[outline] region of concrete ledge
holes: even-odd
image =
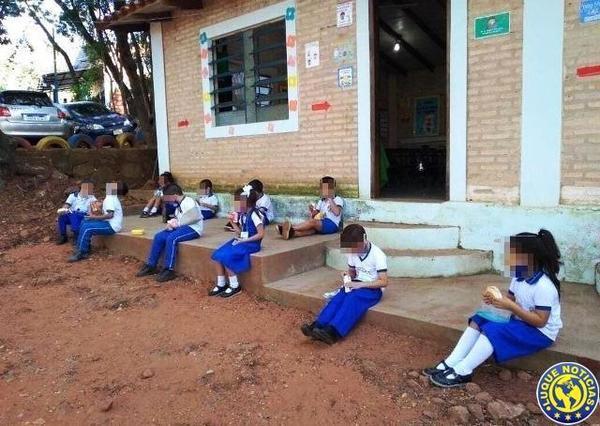
[[[368,239],[383,249],[408,250],[421,250],[454,249],[460,246],[460,231],[458,227],[442,226],[444,227],[425,225],[410,225],[389,223],[367,222],[354,222],[363,226],[367,233]]]

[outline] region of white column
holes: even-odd
[[[156,130],[157,150],[159,173],[170,170],[169,147],[168,121],[166,105],[166,92],[162,30],[162,24],[159,22],[151,22],[150,27],[152,62],[154,97],[155,125]]]
[[[563,54],[564,0],[525,0],[523,14],[523,68],[521,158],[521,172],[520,183],[521,205],[528,206],[555,206],[559,204],[560,194],[560,175],[562,124]]]
[[[370,19],[369,0],[356,0],[356,35],[357,57],[357,97],[358,105],[357,109],[358,115],[358,175],[359,197],[362,199],[371,199],[371,175],[372,171],[371,144],[371,105],[372,101],[371,96],[371,69],[370,34]]]
[[[468,42],[468,0],[450,0],[450,39],[448,44],[449,48],[449,144],[449,200],[454,201],[466,201],[467,191],[467,78],[468,52],[467,48]]]

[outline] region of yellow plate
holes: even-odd
[[[132,235],[144,235],[144,229],[132,229],[131,232]]]

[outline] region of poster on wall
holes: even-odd
[[[353,13],[353,6],[352,1],[338,4],[336,9],[337,21],[337,27],[339,28],[348,26],[352,25]]]
[[[423,97],[415,98],[415,104],[413,130],[413,134],[417,137],[438,136],[439,134],[439,114],[440,96],[430,96],[428,97]]]
[[[320,53],[319,44],[318,40],[313,42],[307,43],[305,45],[305,68],[311,68],[319,66],[320,62]]]
[[[474,39],[482,39],[510,34],[510,12],[503,12],[496,14],[476,17],[474,21]]]
[[[580,4],[579,13],[581,23],[587,23],[595,21],[600,21],[600,0],[580,0]]]
[[[352,87],[353,83],[353,66],[343,67],[338,69],[338,86],[342,89],[347,89]]]

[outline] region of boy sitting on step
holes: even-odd
[[[316,233],[323,234],[332,234],[338,232],[342,217],[344,200],[335,194],[336,184],[334,177],[326,176],[320,179],[321,198],[316,205],[313,204],[309,205],[309,209],[310,219],[297,225],[292,225],[289,221],[285,221],[282,225],[278,225],[277,229],[280,235],[286,240],[291,238],[312,235]]]
[[[343,278],[344,284],[318,315],[315,321],[310,324],[303,324],[300,329],[304,335],[329,344],[333,344],[347,335],[368,310],[380,301],[388,281],[386,256],[383,251],[368,240],[365,229],[361,225],[352,224],[345,227],[340,237],[340,245],[343,250],[348,252],[348,271]]]
[[[196,200],[200,208],[200,211],[202,215],[204,220],[214,218],[218,210],[218,198],[213,192],[213,186],[212,182],[208,179],[203,179],[199,184]]]
[[[57,212],[58,216],[58,229],[59,237],[57,241],[58,246],[68,241],[67,232],[67,226],[71,227],[74,242],[77,241],[81,223],[88,214],[90,209],[90,205],[97,201],[93,193],[93,183],[87,180],[80,183],[79,190],[70,194],[63,205]]]
[[[160,214],[162,210],[163,204],[163,192],[164,188],[174,182],[174,178],[170,172],[164,172],[159,176],[158,181],[158,187],[154,192],[152,197],[144,208],[140,216],[142,218],[152,217]]]

